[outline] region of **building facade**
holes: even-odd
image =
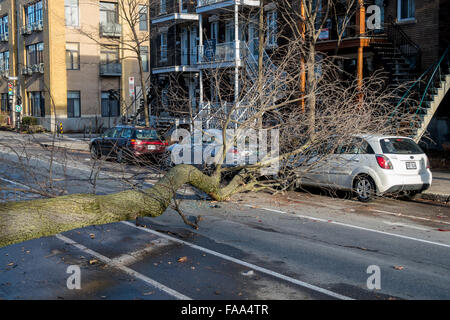
[[[155,86],[160,92],[154,95],[153,108],[156,116],[184,116],[171,114],[170,99],[166,93],[171,79],[184,88],[186,105],[195,114],[218,103],[224,109],[224,103],[237,104],[241,99],[242,70],[247,71],[253,69],[246,64],[250,61],[258,61],[258,17],[261,5],[260,0],[159,0],[151,13],[152,37],[152,76]],[[329,14],[321,30],[316,49],[320,53],[338,56],[337,62],[342,70],[362,81],[377,70],[384,70],[391,86],[415,81],[427,70],[433,67],[448,47],[448,0],[358,0],[347,25],[342,29],[342,21],[347,18],[345,5]],[[280,42],[290,36],[279,37],[278,32],[283,29],[281,14],[276,0],[263,1],[264,15],[264,63],[273,67],[277,63],[267,58]],[[220,84],[209,82],[208,73],[219,69],[230,76],[223,76]],[[429,108],[422,107],[425,129],[436,113],[437,107]],[[434,102],[436,106],[446,103],[442,96]],[[219,92],[223,87],[230,88],[227,93]],[[318,1],[318,6],[327,12]],[[246,78],[254,76],[248,72]],[[318,13],[319,20],[322,12]]]
[[[141,38],[140,49],[145,80],[149,77],[149,32],[148,5],[144,0],[139,7],[139,19],[134,25],[124,22],[124,13],[117,0],[106,1],[90,0],[81,1],[77,0],[54,1],[42,0],[2,0],[0,4],[0,66],[2,77],[0,81],[0,91],[2,99],[1,111],[5,113],[12,106],[7,104],[8,77],[17,77],[17,95],[23,106],[22,116],[32,116],[38,118],[40,124],[49,130],[53,130],[56,124],[63,123],[64,132],[90,130],[100,127],[109,127],[118,122],[122,115],[134,113],[136,108],[135,97],[140,91],[140,74],[135,53],[129,50],[131,29],[133,27]]]

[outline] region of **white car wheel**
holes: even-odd
[[[366,202],[367,202],[373,199],[375,192],[375,185],[373,181],[370,177],[366,176],[358,176],[355,180],[354,187],[354,191],[359,201]]]

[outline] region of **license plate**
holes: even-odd
[[[155,150],[156,148],[156,146],[154,145],[148,145],[147,149],[148,147],[148,150]]]
[[[406,162],[406,169],[410,170],[414,169],[418,169],[417,168],[416,162]]]

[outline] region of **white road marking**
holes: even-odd
[[[31,189],[30,187],[25,185],[18,182],[17,182],[3,178],[0,177],[0,180],[4,181],[8,183],[24,187],[24,188]]]
[[[367,231],[388,235],[409,240],[411,240],[445,247],[450,248],[450,245],[442,243],[430,241],[422,239],[401,235],[382,231],[358,226],[339,222],[331,220],[329,220],[308,216],[303,215],[295,214],[295,216],[315,221],[325,222],[327,223],[339,225],[351,228]],[[244,205],[256,209],[260,209],[274,212],[283,213],[288,213],[283,211],[267,208],[260,207],[260,208],[249,205]]]
[[[421,220],[439,223],[446,224],[450,225],[450,222],[448,222],[432,219],[421,217],[414,216],[402,214],[403,213],[395,213],[387,211],[382,210],[370,209],[368,210],[375,212],[380,213],[397,216],[402,217],[406,217],[408,218]]]
[[[157,236],[166,238],[166,239],[188,246],[192,248],[215,256],[228,261],[247,267],[251,269],[283,280],[315,291],[337,299],[346,300],[353,300],[352,298],[336,293],[302,281],[295,279],[273,271],[232,257],[200,246],[196,245],[159,232],[149,229],[137,226],[127,221],[123,221],[122,223],[132,227]]]
[[[108,265],[119,269],[125,273],[138,279],[143,281],[153,287],[160,290],[177,299],[182,300],[192,300],[192,299],[164,285],[144,275],[129,268],[124,265],[86,247],[60,234],[56,234],[56,238],[81,250],[87,254],[95,257],[103,262]]]
[[[139,261],[146,255],[155,250],[169,245],[169,241],[165,238],[162,238],[151,241],[151,246],[135,251],[121,255],[111,260],[115,263],[119,263],[123,265],[129,265],[135,263]]]
[[[383,220],[382,222],[388,225],[398,227],[403,227],[415,229],[423,231],[429,231],[430,229],[419,227],[414,226],[402,223],[396,222],[391,222]]]

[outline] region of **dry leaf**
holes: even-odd
[[[93,259],[89,261],[90,266],[91,265],[99,263],[98,262],[98,260],[97,259]]]
[[[94,239],[95,238],[95,234],[92,233],[89,235],[91,239]]]
[[[178,262],[182,263],[187,261],[187,257],[185,256],[183,257],[182,257],[177,260]]]
[[[394,266],[394,269],[397,270],[402,270],[405,268],[402,266]]]

